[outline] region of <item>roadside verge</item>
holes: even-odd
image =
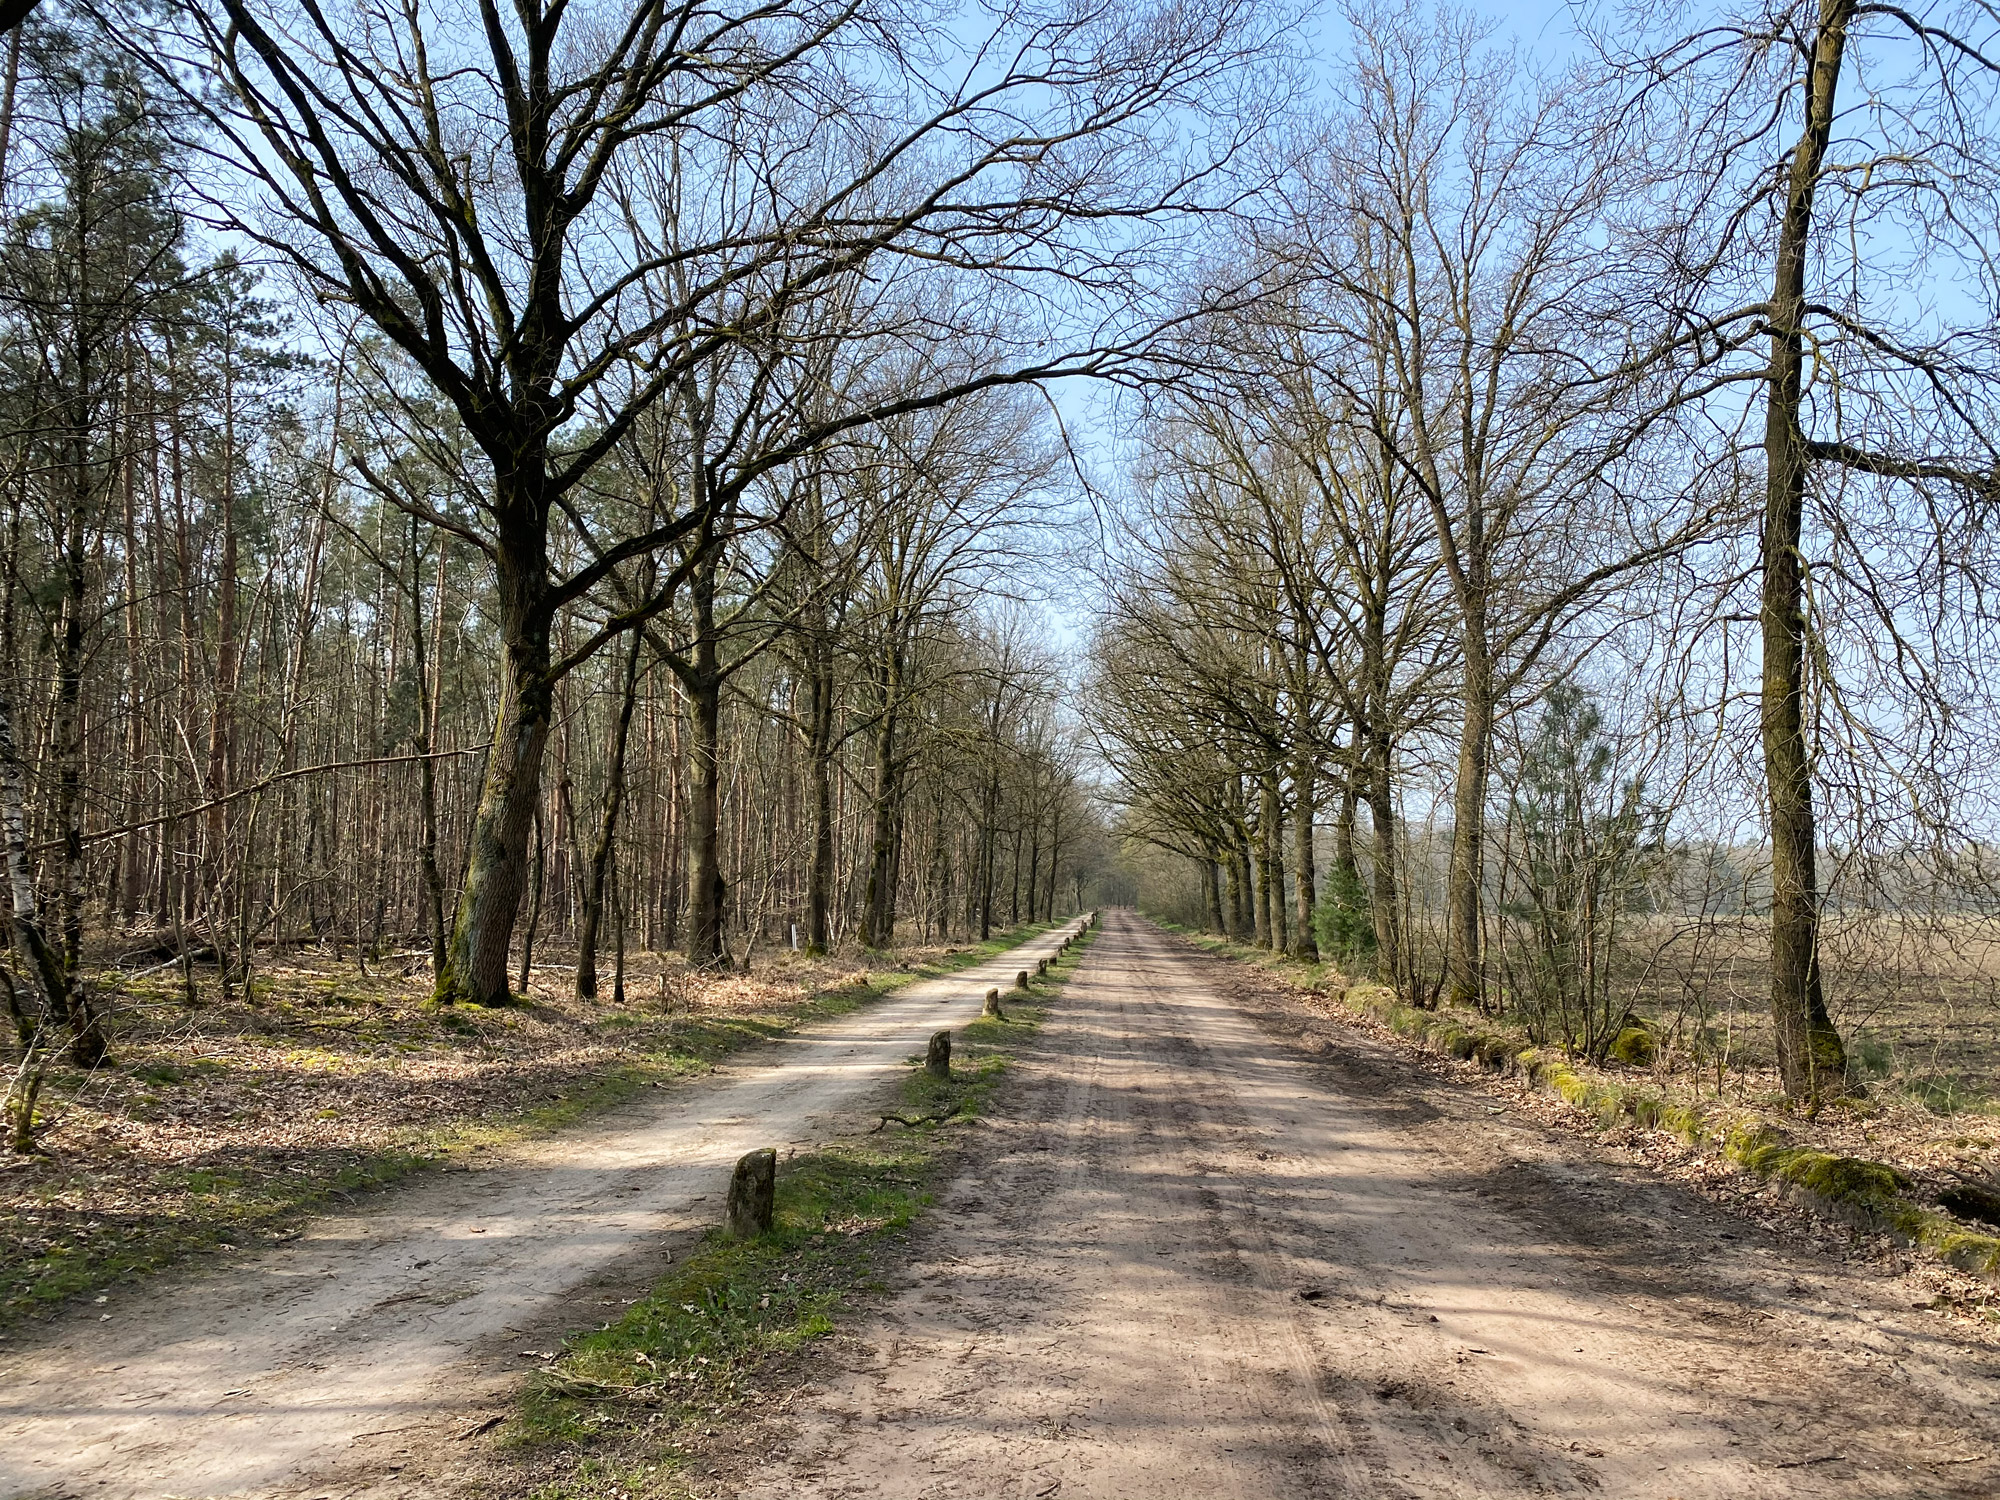
[[[696,1078],[743,1050],[855,1011],[910,984],[984,964],[1050,927],[1028,923],[965,949],[926,952],[893,968],[829,964],[699,978],[621,1006],[540,999],[533,1007],[424,1009],[421,984],[297,973],[235,1006],[138,1005],[116,1041],[118,1065],[65,1080],[47,1096],[58,1117],[45,1155],[0,1159],[0,1340],[88,1295],[137,1284],[157,1272],[292,1239],[310,1217],[431,1169],[456,1169],[500,1149],[551,1135],[628,1100],[644,1088]]]
[[[1624,1125],[1665,1132],[1692,1150],[1713,1153],[1744,1174],[1773,1183],[1802,1206],[1852,1228],[1915,1248],[1988,1282],[2000,1283],[2000,1236],[1972,1227],[1917,1196],[1922,1187],[1909,1171],[1890,1162],[1822,1150],[1761,1112],[1724,1103],[1677,1098],[1657,1086],[1613,1074],[1461,1014],[1406,1005],[1386,985],[1342,982],[1325,966],[1310,967],[1165,923],[1157,924],[1183,941],[1215,956],[1250,965],[1296,993],[1374,1022],[1415,1049],[1468,1063],[1554,1097],[1607,1130]]]

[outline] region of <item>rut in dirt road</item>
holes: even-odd
[[[972,1170],[947,1195],[923,1259],[836,1377],[722,1462],[750,1500],[976,1497],[1149,1500],[1584,1494],[1726,1500],[1787,1496],[1975,1497],[2000,1493],[2000,1362],[1990,1341],[1912,1310],[1900,1286],[1785,1252],[1676,1186],[1510,1118],[1495,1118],[1485,1098],[1435,1081],[1359,1031],[1319,1022],[1312,1053],[1283,1036],[1277,1001],[1227,963],[1196,954],[1128,913],[1114,912],[1039,1037]]]
[[[554,1137],[498,1166],[396,1189],[366,1210],[316,1222],[297,1243],[192,1282],[165,1283],[111,1300],[108,1318],[85,1311],[57,1327],[45,1348],[0,1359],[0,1500],[33,1495],[139,1500],[351,1494],[358,1483],[396,1485],[397,1455],[455,1438],[512,1389],[520,1339],[498,1341],[540,1324],[546,1339],[599,1313],[563,1306],[566,1295],[636,1260],[640,1276],[657,1266],[663,1237],[716,1221],[731,1164],[745,1150],[822,1140],[922,1047],[928,1033],[976,1018],[984,990],[1056,950],[1075,922],[958,975],[913,985],[844,1019],[786,1038],[697,1085],[649,1095],[590,1128]]]

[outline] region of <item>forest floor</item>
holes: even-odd
[[[676,1091],[643,1095],[598,1122],[316,1224],[298,1242],[50,1324],[19,1357],[0,1357],[0,1495],[408,1500],[456,1495],[551,1500],[1003,1497],[1007,1500],[1521,1495],[1985,1497],[2000,1491],[2000,1332],[1967,1279],[1672,1163],[1650,1131],[1606,1133],[1511,1080],[1470,1073],[1234,960],[1205,953],[1128,913],[1110,912],[1038,1030],[1018,1028],[1009,1069],[942,1154],[918,1145],[948,1127],[862,1136],[924,1031],[971,1011],[988,970],[917,987]],[[773,1240],[730,1249],[706,1237],[730,1152],[796,1141]]]
[[[228,1254],[295,1236],[307,1215],[427,1167],[462,1164],[510,1142],[546,1134],[618,1103],[650,1084],[699,1075],[734,1050],[846,1012],[897,986],[975,963],[1042,929],[1024,926],[982,947],[918,947],[896,954],[810,958],[784,951],[756,961],[750,974],[686,974],[674,955],[634,955],[625,1004],[575,999],[568,966],[538,963],[523,1006],[430,1008],[427,964],[382,959],[360,969],[316,953],[289,954],[258,969],[250,995],[221,996],[212,970],[199,970],[196,1003],[188,1004],[176,972],[126,977],[108,962],[92,970],[93,989],[110,1004],[111,1058],[96,1069],[58,1071],[42,1096],[42,1154],[0,1158],[0,1351],[22,1324],[176,1262]]]

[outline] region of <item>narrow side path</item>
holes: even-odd
[[[450,1440],[495,1381],[472,1358],[504,1334],[590,1320],[563,1299],[633,1257],[657,1265],[663,1239],[718,1218],[729,1167],[747,1149],[814,1143],[904,1063],[932,1031],[974,1019],[985,991],[1054,952],[1075,922],[966,971],[910,986],[850,1016],[790,1036],[740,1058],[706,1081],[654,1094],[479,1171],[442,1174],[387,1193],[361,1210],[316,1221],[297,1242],[203,1277],[167,1278],[68,1319],[41,1348],[0,1357],[0,1500],[31,1496],[147,1500],[344,1493],[333,1480],[353,1467],[382,1474],[381,1452]]]
[[[1788,1497],[1989,1497],[2000,1492],[2000,1364],[1993,1339],[1912,1309],[1900,1284],[1782,1248],[1672,1183],[1615,1162],[1430,1078],[1361,1032],[1330,1025],[1302,1038],[1223,961],[1198,954],[1129,913],[1113,911],[985,1127],[979,1161],[941,1200],[919,1262],[818,1391],[715,1456],[727,1491],[752,1500],[1188,1500],[1594,1495],[1719,1500]]]

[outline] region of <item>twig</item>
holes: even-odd
[[[880,1116],[880,1123],[868,1133],[877,1133],[892,1121],[911,1128],[927,1124],[942,1124],[961,1112],[966,1101],[961,1100],[950,1109],[941,1114],[915,1117],[907,1117],[896,1114],[884,1114]]]
[[[1772,1467],[1779,1469],[1793,1469],[1807,1467],[1830,1461],[1845,1461],[1845,1455],[1831,1453],[1803,1460],[1779,1462]]]
[[[81,834],[81,842],[88,844],[172,823],[261,792],[281,783],[324,772],[370,768],[483,753],[491,748],[491,742],[459,749],[319,763],[274,774],[222,796],[159,816],[110,828],[86,831]],[[43,853],[62,848],[64,840],[56,839],[34,846],[31,853]]]

